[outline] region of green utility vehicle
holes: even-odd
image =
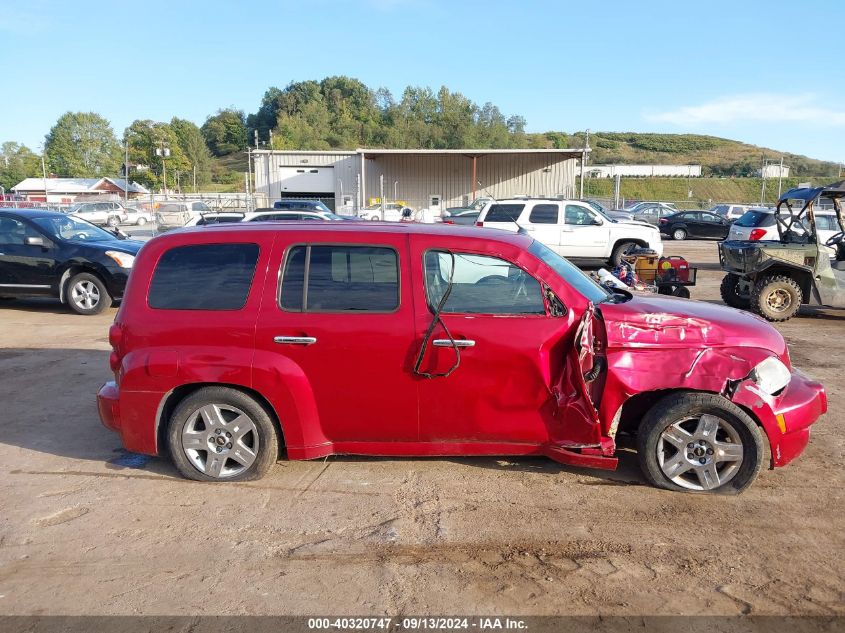
[[[770,321],[785,321],[795,315],[802,304],[841,308],[845,307],[845,223],[843,219],[843,201],[845,197],[845,180],[824,187],[792,189],[780,196],[775,213],[779,241],[724,241],[719,244],[720,266],[727,273],[721,284],[721,294],[725,303],[733,307],[752,310]],[[839,230],[823,244],[819,242],[816,226],[815,213],[819,208],[833,206]]]

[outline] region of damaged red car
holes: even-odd
[[[543,455],[568,465],[612,469],[617,466],[617,442],[621,435],[634,437],[643,473],[650,483],[671,490],[735,494],[750,485],[764,465],[783,466],[799,455],[809,441],[810,427],[828,407],[823,386],[792,368],[785,340],[771,325],[746,312],[694,301],[605,290],[559,255],[527,235],[438,225],[329,223],[265,224],[209,226],[165,234],[147,243],[136,258],[123,302],[110,331],[113,378],[97,394],[103,425],[118,432],[126,449],[152,455],[167,453],[181,474],[196,480],[236,481],[261,477],[278,458],[312,459],[334,454],[398,456]]]

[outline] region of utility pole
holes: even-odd
[[[584,182],[586,175],[587,158],[589,150],[589,137],[590,131],[588,128],[585,133],[585,137],[584,148],[582,154],[581,168],[580,187],[580,193],[579,198],[582,199],[584,198]]]
[[[761,169],[761,177],[762,181],[761,186],[761,194],[760,205],[763,206],[765,201],[766,181],[766,171],[767,161],[764,157],[763,162]]]
[[[48,202],[48,195],[47,176],[45,164],[44,154],[42,151],[41,160],[43,181],[45,196],[45,207]]]
[[[272,129],[270,130],[269,131],[269,149],[273,150],[273,133]]]
[[[248,158],[248,171],[246,175],[245,173],[246,179],[246,189],[245,189],[247,197],[246,204],[246,208],[247,212],[251,211],[251,207],[249,199],[250,189],[252,177],[252,151],[249,145],[247,150]]]
[[[129,153],[128,140],[128,136],[125,136],[124,140],[125,148],[124,175],[125,184],[124,191],[124,205],[128,207],[129,179],[129,169],[128,160]]]
[[[384,189],[384,177],[383,173],[380,177],[380,218],[382,221],[385,220],[385,212]]]
[[[780,200],[782,189],[783,166],[783,156],[781,156],[780,163],[778,182],[778,200]]]
[[[156,155],[161,157],[163,174],[163,188],[165,199],[166,201],[168,198],[166,164],[166,158],[170,156],[170,150],[167,146],[164,140],[160,140],[160,147],[156,148]]]

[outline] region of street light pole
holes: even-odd
[[[45,207],[48,203],[48,194],[47,177],[45,163],[44,155],[42,152],[41,159],[42,171],[43,181],[45,196]]]
[[[125,146],[125,160],[124,169],[125,191],[124,199],[125,203],[125,206],[128,206],[128,198],[129,180],[128,176],[129,172],[128,158],[129,154],[128,137],[125,136],[124,140]]]

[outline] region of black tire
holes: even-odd
[[[247,481],[261,478],[277,460],[279,453],[279,439],[276,428],[268,411],[252,397],[236,389],[218,386],[200,388],[181,401],[168,420],[167,435],[167,445],[172,460],[178,471],[186,478],[201,481]],[[182,433],[186,426],[193,421],[201,409],[209,405],[216,405],[220,407],[233,407],[246,415],[254,425],[254,435],[250,439],[258,444],[254,460],[246,469],[229,476],[221,471],[220,476],[213,476],[204,472],[192,461],[182,443]],[[224,455],[223,466],[231,463],[233,471],[242,465],[235,459]],[[210,450],[201,451],[206,453],[205,457],[199,455],[198,459],[202,461],[212,454]]]
[[[680,241],[685,240],[688,234],[686,230],[682,228],[672,229],[672,236],[673,240]]]
[[[803,298],[803,294],[800,287],[796,281],[784,275],[773,275],[762,278],[755,283],[751,291],[750,304],[753,310],[768,320],[774,322],[783,322],[793,317],[799,311]]]
[[[666,396],[655,404],[644,416],[637,433],[637,449],[640,466],[645,478],[654,486],[670,490],[706,494],[737,494],[749,487],[756,478],[763,465],[764,443],[760,429],[747,413],[725,398],[717,394],[694,392],[683,392]],[[661,436],[665,430],[677,423],[693,426],[698,424],[697,419],[704,415],[715,416],[720,426],[715,438],[723,437],[722,441],[732,433],[740,442],[741,461],[723,461],[721,474],[728,480],[708,489],[703,489],[702,480],[691,467],[685,472],[681,472],[676,479],[691,483],[682,485],[667,476],[660,464],[659,453],[663,453],[664,464],[670,464],[675,455],[666,457]],[[683,448],[683,452],[702,449],[701,459],[714,459],[694,439],[695,449]],[[689,462],[698,470],[697,456]],[[693,489],[696,481],[702,489]],[[681,455],[681,461],[687,456]]]
[[[112,305],[112,299],[103,281],[95,275],[90,273],[80,273],[72,277],[67,283],[65,295],[67,305],[78,314],[87,316],[99,314]]]
[[[635,248],[639,248],[638,244],[632,241],[621,241],[616,244],[613,249],[609,263],[613,267],[620,265],[623,256],[629,251]]]
[[[107,225],[111,228],[117,228],[119,227],[121,223],[119,217],[115,216],[109,216],[107,220]]]
[[[673,296],[686,299],[690,298],[690,293],[689,289],[685,286],[675,286],[672,288],[671,295]]]
[[[751,306],[750,294],[742,294],[739,287],[741,281],[741,277],[732,273],[728,273],[723,279],[720,285],[720,295],[725,304],[731,307],[746,310]]]

